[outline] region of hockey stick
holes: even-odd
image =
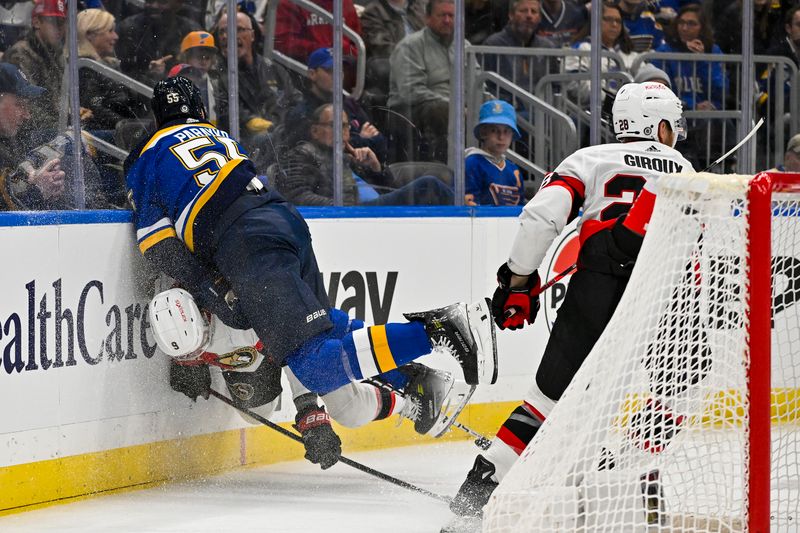
[[[456,421],[452,422],[452,426],[461,430],[476,438],[475,439],[474,444],[478,447],[483,450],[488,450],[491,444],[491,440],[483,435],[464,425]]]
[[[763,116],[756,124],[748,134],[736,145],[730,150],[716,160],[701,171],[702,172],[706,172],[724,160],[744,145],[758,130],[762,126],[764,122]]]
[[[427,490],[369,467],[341,455],[339,461],[360,471],[409,490],[414,491],[449,504],[453,499]],[[250,410],[236,405],[232,400],[225,396],[214,390],[210,390],[210,395],[218,399],[252,418],[266,426],[297,442],[302,443],[303,441],[301,436],[278,425]]]

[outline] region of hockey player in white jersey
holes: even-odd
[[[200,310],[191,294],[180,288],[171,288],[157,294],[150,303],[149,312],[155,340],[160,350],[170,356],[170,386],[194,400],[198,397],[208,398],[211,385],[211,367],[221,372],[231,398],[236,405],[268,418],[274,411],[281,391],[281,366],[267,362],[268,351],[252,329],[244,330],[228,326],[214,315]],[[325,469],[336,463],[341,453],[341,441],[331,428],[330,418],[347,427],[360,427],[370,422],[398,415],[413,421],[417,433],[438,436],[444,433],[468,400],[474,387],[464,394],[462,387],[454,387],[454,378],[451,373],[433,369],[417,363],[410,363],[398,369],[397,375],[381,381],[379,376],[374,382],[353,382],[321,396],[325,406],[318,405],[317,395],[305,388],[288,367],[284,368],[297,411],[296,427],[303,437],[307,459]],[[362,322],[354,319],[350,322],[354,330],[364,326]]]
[[[665,173],[693,172],[691,164],[673,146],[686,135],[680,100],[661,83],[626,84],[617,93],[613,108],[614,129],[620,144],[607,144],[581,149],[565,159],[545,180],[541,188],[520,214],[518,230],[507,261],[497,271],[498,286],[492,300],[492,313],[499,328],[517,329],[534,322],[539,306],[540,279],[537,271],[550,245],[570,221],[583,211],[578,227],[580,246],[577,271],[573,276],[553,327],[533,385],[523,401],[502,425],[487,452],[477,456],[473,467],[451,505],[451,511],[463,517],[479,517],[492,492],[534,436],[568,385],[608,323],[627,284],[642,240],[624,226],[626,214],[644,186]]]

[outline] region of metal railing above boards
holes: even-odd
[[[735,145],[743,130],[748,132],[752,125],[741,124],[745,94],[753,94],[749,116],[766,118],[766,126],[759,134],[758,142],[751,145],[755,157],[740,158],[749,168],[729,167],[729,171],[748,172],[771,167],[782,161],[786,142],[791,135],[800,132],[800,75],[795,64],[789,58],[773,56],[754,56],[755,76],[751,85],[759,87],[755,92],[741,83],[743,56],[739,55],[648,52],[628,59],[630,67],[625,68],[625,58],[616,52],[602,51],[603,69],[601,76],[611,98],[619,84],[632,81],[632,77],[644,62],[666,67],[668,75],[673,69],[672,89],[685,101],[685,113],[692,129],[693,139],[678,148],[693,151],[695,162],[704,166]],[[474,58],[482,70],[495,72],[575,120],[580,145],[586,145],[589,139],[588,130],[591,116],[585,91],[573,90],[578,83],[590,84],[591,77],[588,71],[590,52],[567,48],[553,49],[467,46],[467,62]],[[703,96],[709,86],[716,91],[713,109],[704,104],[697,110],[697,96]],[[534,139],[550,139],[555,137],[546,122],[544,126],[536,126]],[[613,142],[613,131],[604,123],[599,137],[605,142]],[[493,97],[510,98],[509,93],[495,92]],[[719,88],[714,76],[725,81]],[[539,164],[538,156],[530,156],[531,160]],[[697,127],[704,121],[708,127]],[[559,161],[551,161],[546,164],[551,166]]]
[[[579,147],[577,132],[573,120],[566,114],[507,79],[494,72],[483,71],[477,74],[472,81],[469,91],[467,111],[467,131],[471,131],[477,123],[480,106],[486,100],[503,96],[512,103],[517,111],[517,125],[524,137],[507,152],[508,157],[530,175],[534,186],[525,188],[534,191],[545,175],[560,161]],[[469,134],[470,145],[474,146],[476,142],[473,136]]]
[[[467,46],[467,64],[477,63],[482,73],[492,72],[496,77],[481,77],[486,81],[485,88],[470,81],[469,113],[477,115],[475,93],[479,90],[496,98],[507,100],[518,109],[518,122],[521,128],[527,131],[530,142],[525,146],[517,144],[525,153],[521,154],[535,165],[535,174],[540,175],[552,169],[565,157],[588,141],[590,119],[588,93],[591,76],[588,70],[591,51],[568,48],[520,48],[489,46]],[[610,71],[601,73],[601,79],[608,85],[619,85],[633,80],[626,71],[624,58],[615,52],[602,51],[603,66]],[[513,84],[521,93],[508,90],[507,83]],[[608,132],[607,128],[602,131],[603,140],[608,140]],[[579,72],[567,72],[572,68]],[[494,80],[504,80],[500,84]]]
[[[675,53],[650,52],[640,55],[631,66],[636,70],[644,61],[658,65],[671,62],[674,69],[679,69],[688,75],[672,81],[675,92],[686,102],[694,102],[694,107],[685,108],[686,119],[706,119],[724,130],[722,147],[712,141],[710,127],[700,138],[690,139],[692,143],[701,142],[707,149],[703,159],[708,165],[738,141],[737,131],[748,131],[753,124],[740,125],[744,104],[745,87],[741,82],[743,55]],[[770,168],[783,161],[784,152],[789,138],[800,131],[800,71],[791,59],[779,56],[765,56],[755,55],[753,59],[755,74],[752,84],[757,87],[750,104],[755,111],[752,117],[765,117],[765,127],[759,132],[757,142],[749,144],[755,155],[753,168],[736,168],[738,172],[746,173]],[[710,63],[717,63],[729,84],[720,105],[710,110],[697,110],[697,96],[709,83],[713,74]],[[727,134],[731,127],[730,121],[734,122],[733,135]]]
[[[263,48],[264,56],[271,59],[304,76],[306,75],[308,69],[306,65],[274,49],[274,41],[277,11],[280,1],[275,0],[268,2],[264,19],[264,37]],[[356,60],[356,76],[354,88],[347,94],[355,99],[359,99],[364,91],[366,72],[366,48],[363,40],[359,34],[345,25],[342,29],[345,36],[356,45],[358,52]],[[312,13],[333,24],[333,14],[309,0],[286,0]]]
[[[592,111],[588,103],[588,96],[582,88],[582,84],[591,82],[591,72],[574,72],[572,73],[551,74],[540,78],[536,86],[535,93],[544,100],[563,112],[574,120],[577,133],[578,147],[586,146],[588,142]],[[626,72],[602,72],[601,80],[604,84],[606,98],[611,98],[613,92],[626,83],[633,82],[632,76]],[[600,138],[602,143],[616,142],[612,124],[607,119],[611,117],[602,116],[604,111],[610,112],[610,105],[604,101],[601,110],[601,125]],[[545,136],[550,133],[544,132]]]

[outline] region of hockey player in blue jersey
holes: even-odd
[[[409,322],[372,326],[351,330],[348,314],[330,305],[315,258],[308,227],[294,206],[260,180],[244,149],[225,132],[205,122],[206,113],[198,89],[180,75],[157,83],[151,103],[158,129],[126,161],[126,177],[140,252],[163,272],[179,281],[194,297],[200,307],[209,310],[231,327],[242,329],[252,328],[268,349],[265,357],[273,365],[288,365],[303,385],[311,391],[322,395],[351,382],[381,374],[386,380],[404,379],[396,369],[440,347],[459,361],[467,384],[493,383],[498,375],[495,334],[486,299],[473,304],[455,304],[439,309],[405,315]]]
[[[505,157],[512,141],[521,138],[517,127],[515,109],[503,100],[491,100],[484,103],[480,108],[478,124],[474,127],[474,134],[479,142],[479,147],[466,149],[465,173],[466,177],[465,191],[466,197],[464,202],[468,205],[521,205],[524,201],[524,186],[518,166]]]

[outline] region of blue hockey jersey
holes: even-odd
[[[472,195],[475,203],[479,205],[500,205],[504,206],[519,205],[524,204],[524,187],[519,168],[511,161],[504,159],[502,165],[496,164],[485,151],[477,148],[470,148],[466,150],[465,173],[465,194]]]
[[[139,248],[142,253],[165,238],[178,237],[192,253],[198,244],[207,242],[215,222],[226,208],[243,192],[257,172],[242,146],[225,132],[205,123],[186,123],[165,127],[153,134],[127,172],[126,179],[129,199],[134,210],[134,221]]]

